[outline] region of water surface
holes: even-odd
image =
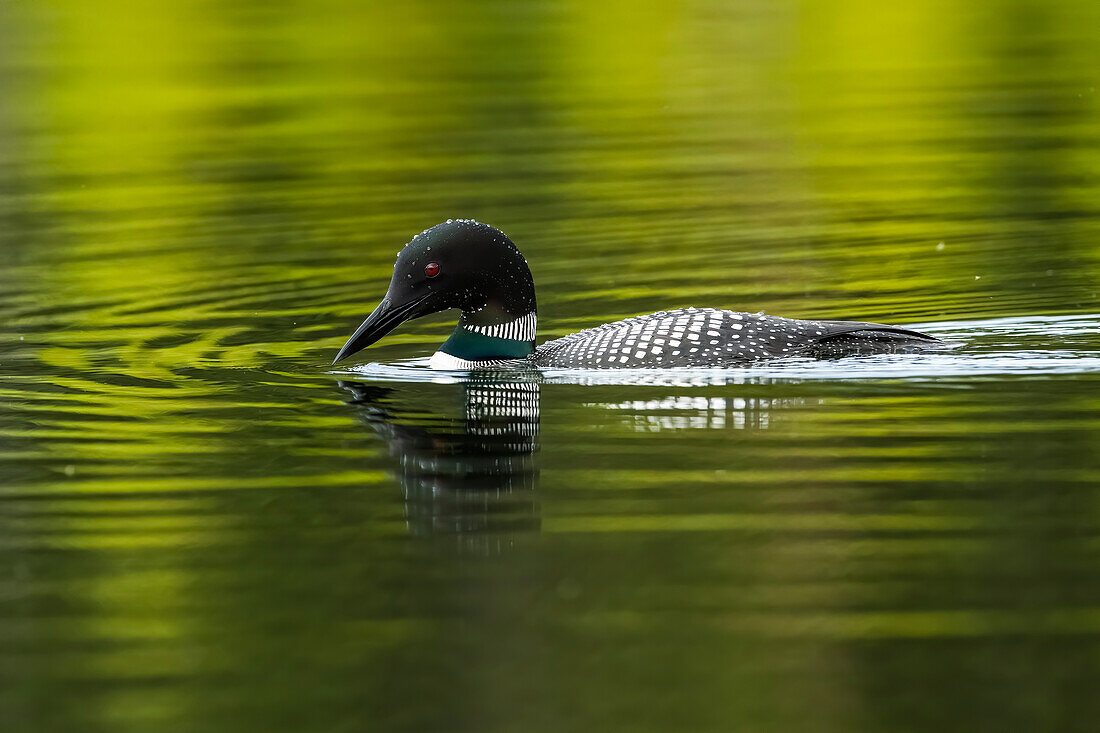
[[[54,1],[0,6],[0,564],[0,723],[5,730],[82,731],[1092,730],[1100,675],[1100,175],[1100,12],[1094,2],[1004,0],[973,6],[747,2],[565,3],[135,3]],[[474,217],[504,229],[522,248],[536,277],[542,339],[638,313],[688,306],[911,324],[962,343],[950,352],[669,372],[428,373],[423,364],[454,323],[446,313],[405,325],[350,368],[331,369],[332,355],[384,292],[396,251],[413,234],[448,217]]]

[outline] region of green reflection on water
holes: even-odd
[[[1097,393],[1094,375],[783,382],[696,386],[541,384],[536,422],[471,419],[469,385],[405,384],[355,396],[325,372],[334,351],[383,292],[396,249],[414,233],[449,216],[473,216],[504,228],[523,249],[536,276],[543,338],[635,313],[686,305],[901,322],[1097,312],[1100,10],[1095,3],[1002,1],[973,6],[742,2],[564,3],[49,2],[0,6],[0,601],[0,721],[9,730],[717,730],[1092,729],[1098,668]],[[379,362],[429,354],[450,328],[443,315],[408,325],[369,353]],[[1008,341],[1005,350],[1096,349],[1095,334]]]

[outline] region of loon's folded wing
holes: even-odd
[[[815,321],[815,327],[826,332],[814,339],[819,342],[850,334],[868,335],[873,333],[888,339],[905,338],[911,338],[926,342],[937,342],[941,340],[925,333],[895,326],[866,322],[842,321]]]
[[[819,358],[826,358],[858,354],[889,353],[920,350],[945,345],[943,341],[933,336],[909,329],[881,324],[862,322],[838,321],[816,321],[814,330],[824,332],[812,336],[811,352]]]

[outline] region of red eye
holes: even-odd
[[[434,278],[439,274],[440,270],[440,266],[434,262],[429,262],[425,267],[425,275],[430,278]]]

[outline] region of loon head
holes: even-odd
[[[526,260],[505,233],[474,220],[449,220],[419,233],[399,252],[390,285],[384,298],[335,356],[335,363],[376,342],[404,321],[454,308],[462,310],[459,325],[439,351],[461,360],[490,360],[524,358],[533,352],[536,306],[533,280]]]

